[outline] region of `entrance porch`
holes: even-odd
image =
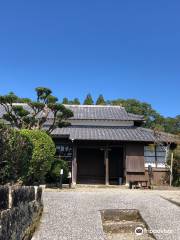
[[[125,179],[124,173],[125,167],[124,149],[124,145],[111,143],[105,144],[97,142],[77,142],[74,146],[72,166],[72,183],[74,184],[78,183],[79,184],[104,184],[108,185],[111,184],[113,185],[118,184],[122,184]]]

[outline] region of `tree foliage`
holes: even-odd
[[[94,103],[93,99],[92,98],[91,94],[87,94],[86,98],[85,99],[83,104],[86,105],[93,105]]]
[[[69,99],[65,97],[66,98],[63,98],[62,104],[71,105],[80,105],[80,102],[78,98],[74,98],[73,100],[69,100]]]
[[[96,104],[97,105],[106,105],[106,103],[102,94],[101,93],[97,99]]]
[[[3,125],[0,125],[0,179],[0,184],[4,184],[8,182],[16,182],[19,180],[26,181],[28,174],[29,164],[31,160],[33,147],[31,143],[27,137],[26,136],[22,136],[18,130],[14,129],[12,129]]]
[[[174,154],[173,170],[173,185],[176,186],[180,186],[180,145],[177,145],[179,146],[175,149]]]
[[[4,107],[5,111],[3,118],[11,124],[11,126],[15,127],[19,129],[25,128],[26,129],[42,129],[47,120],[51,118],[50,124],[46,130],[49,133],[53,131],[57,127],[63,127],[69,125],[67,120],[74,115],[71,110],[66,108],[63,104],[58,103],[58,99],[52,95],[52,92],[49,88],[39,87],[35,89],[37,97],[37,101],[33,101],[29,99],[19,98],[13,93],[4,96],[0,96],[0,104]],[[18,104],[20,103],[26,103],[26,105]]]
[[[56,151],[54,142],[53,141],[50,136],[45,133],[44,131],[36,130],[28,130],[24,129],[20,131],[21,135],[27,137],[31,143],[33,147],[32,156],[29,167],[28,174],[28,180],[31,184],[32,183],[36,182],[41,183],[45,180],[45,176],[50,169],[53,161],[54,157]]]
[[[71,104],[76,105],[80,105],[80,102],[78,98],[75,98],[71,101],[70,102]]]
[[[68,165],[67,161],[62,160],[64,159],[54,158],[53,162],[52,163],[51,168],[47,174],[46,177],[47,182],[51,182],[56,183],[54,182],[59,182],[60,178],[60,170],[63,169],[63,178],[66,179],[68,175]]]
[[[65,97],[64,99],[63,97],[62,104],[69,104],[69,101],[67,97]]]
[[[161,129],[159,130],[163,130],[163,128],[161,124],[163,122],[163,118],[158,112],[154,110],[150,104],[143,102],[141,102],[135,99],[126,99],[128,100],[120,99],[116,99],[118,100],[114,100],[110,101],[110,104],[115,105],[119,105],[123,106],[126,110],[127,112],[136,114],[143,115],[145,118],[145,122],[146,120],[145,126],[147,127],[156,128],[154,127]]]
[[[164,123],[164,128],[166,132],[169,132],[175,134],[180,134],[180,115],[179,115],[174,118],[171,117],[165,118]]]

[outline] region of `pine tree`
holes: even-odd
[[[69,101],[67,97],[63,98],[62,104],[69,104]]]
[[[96,102],[96,105],[106,105],[106,103],[102,94],[100,94]]]
[[[92,98],[91,94],[87,94],[86,98],[85,99],[83,104],[86,105],[93,105],[94,103],[93,99]]]
[[[36,102],[29,99],[22,99],[12,93],[8,94],[9,95],[0,96],[0,103],[4,108],[5,112],[2,118],[8,122],[13,127],[20,129],[30,129],[28,130],[37,129],[44,129],[44,125],[47,121],[50,112],[53,117],[53,122],[46,128],[47,133],[51,133],[55,128],[60,127],[64,127],[69,125],[68,119],[73,116],[73,112],[62,104],[58,103],[58,98],[52,95],[52,91],[48,88],[44,87],[38,87],[35,89],[37,97]],[[18,104],[24,102],[27,104],[26,105]]]

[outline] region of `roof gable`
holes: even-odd
[[[114,106],[108,105],[104,106],[98,105],[63,105],[66,107],[72,110],[74,114],[74,116],[70,119],[83,120],[109,120],[136,121],[144,121],[144,117],[142,115],[138,115],[129,113],[127,113],[124,107],[120,106]],[[25,109],[31,112],[31,109],[27,104],[23,103],[16,103],[16,105],[21,105]],[[5,113],[5,109],[1,104],[0,107],[0,117],[1,119],[4,113]],[[51,112],[49,114],[49,119],[53,118],[53,116]],[[37,116],[41,117],[41,113]]]

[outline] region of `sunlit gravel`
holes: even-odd
[[[105,236],[103,232],[101,219],[100,210],[105,209],[138,209],[146,222],[153,231],[157,239],[168,240],[180,240],[180,207],[179,207],[164,199],[160,196],[162,192],[147,190],[148,191],[135,190],[109,189],[90,191],[81,189],[81,191],[65,191],[59,192],[55,191],[49,192],[44,192],[43,196],[45,208],[41,223],[32,240],[104,240]]]

